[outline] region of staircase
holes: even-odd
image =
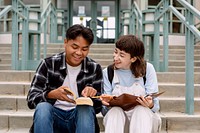
[[[157,72],[159,87],[159,91],[167,91],[162,95],[160,97],[160,107],[161,105],[160,113],[162,120],[162,133],[200,133],[200,70],[200,55],[198,54],[200,51],[200,46],[195,46],[195,56],[194,54],[195,62],[195,74],[194,78],[195,84],[195,111],[194,115],[188,115],[184,113],[185,111],[185,50],[184,46],[169,46],[169,72]],[[29,110],[27,106],[26,100],[26,96],[28,92],[30,84],[34,74],[34,71],[15,71],[11,70],[11,44],[1,44],[0,47],[0,133],[27,133],[32,123],[33,110]],[[114,45],[112,44],[103,44],[99,45],[93,44],[90,49],[89,57],[91,57],[101,64],[103,68],[112,63],[112,56]],[[49,56],[58,52],[63,51],[63,45],[59,44],[49,44],[47,52]],[[102,118],[101,114],[97,114],[102,133],[104,131],[104,127],[102,124]]]

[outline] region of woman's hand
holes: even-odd
[[[113,96],[106,94],[102,94],[100,97],[101,100],[103,105],[109,106],[109,102],[113,99]]]
[[[151,108],[149,109],[153,108],[154,104],[153,102],[153,98],[151,96],[143,97],[145,96],[140,96],[135,100],[138,102],[143,106],[146,107]]]

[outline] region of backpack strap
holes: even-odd
[[[107,72],[109,81],[112,85],[112,81],[114,76],[114,72],[113,65],[109,65],[107,68]]]
[[[144,84],[145,86],[146,80],[146,73],[143,78]]]
[[[146,80],[146,67],[147,69],[146,65],[147,67],[147,62],[145,60],[145,73],[143,77],[144,84],[145,86]]]

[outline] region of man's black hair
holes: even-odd
[[[93,33],[91,29],[83,26],[83,25],[76,24],[72,26],[67,29],[66,34],[66,39],[71,40],[71,39],[73,40],[77,38],[78,36],[82,36],[89,44],[92,44],[94,37]]]

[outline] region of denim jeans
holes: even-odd
[[[57,108],[56,108],[49,103],[47,102],[42,102],[37,105],[34,115],[34,132],[37,133],[95,133],[95,129],[96,115],[93,107],[92,106],[84,105],[78,106],[74,109],[67,111]]]

